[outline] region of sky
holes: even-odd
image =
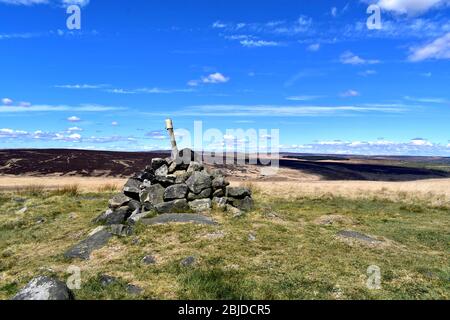
[[[195,121],[202,121],[203,129],[217,129],[224,134],[220,140],[204,141],[203,149],[216,149],[224,146],[249,144],[226,131],[231,129],[256,130],[260,140],[269,139],[283,151],[307,153],[450,156],[450,0],[318,0],[314,1],[194,0],[187,1],[163,0],[0,0],[0,149],[17,148],[65,148],[132,151],[166,150],[170,146],[163,120],[172,117],[176,128],[193,131]],[[69,29],[73,11],[67,13],[68,7],[75,4],[80,8],[80,29]],[[371,4],[380,9],[379,21],[368,19],[376,11],[367,10]],[[179,142],[186,143],[185,133],[178,133]],[[379,22],[380,29],[366,23]]]

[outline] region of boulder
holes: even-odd
[[[243,199],[247,197],[251,197],[252,193],[251,192],[248,188],[240,187],[227,187],[226,190],[227,196],[232,198]]]
[[[140,212],[142,206],[141,205],[140,201],[135,200],[131,200],[128,204],[129,205],[127,205],[130,211],[133,212],[137,211]]]
[[[187,171],[176,171],[174,174],[176,177],[175,183],[180,184],[180,183],[184,183],[190,178],[191,174],[186,172]]]
[[[166,189],[164,193],[164,199],[165,201],[169,201],[179,199],[184,199],[186,196],[188,192],[188,188],[186,184],[176,184],[167,188]]]
[[[175,183],[176,179],[176,176],[172,175],[168,175],[166,176],[156,176],[154,182],[155,183],[162,185],[163,187],[167,187]]]
[[[192,256],[191,256],[184,259],[180,262],[180,266],[185,267],[190,267],[195,266],[195,265],[197,262],[197,258]]]
[[[229,184],[225,179],[224,177],[216,177],[212,182],[212,186],[215,190],[220,189],[222,189],[228,186]]]
[[[192,173],[197,171],[201,171],[205,168],[204,167],[201,163],[193,161],[192,161],[189,166],[187,170],[187,173]]]
[[[81,242],[70,249],[64,254],[65,258],[70,259],[77,259],[88,260],[92,252],[101,248],[105,246],[113,235],[112,233],[107,230],[102,230],[97,232]]]
[[[248,196],[243,199],[232,199],[231,201],[233,206],[243,211],[250,211],[252,210],[254,206],[254,202],[252,198]]]
[[[155,169],[155,173],[156,177],[164,177],[168,175],[169,173],[169,169],[167,165],[165,164],[163,165],[159,168],[156,171]]]
[[[157,261],[155,257],[153,256],[146,256],[142,259],[142,263],[143,263],[147,265],[153,265],[157,263]]]
[[[70,289],[68,288],[66,284],[54,278],[44,276],[40,276],[32,280],[13,297],[12,300],[24,300],[47,301],[53,301],[74,300],[74,296]]]
[[[134,231],[132,227],[125,225],[120,224],[118,225],[112,225],[109,227],[109,231],[114,235],[121,237],[125,237],[130,236],[132,235]]]
[[[125,222],[131,214],[132,213],[128,206],[124,206],[116,209],[115,210],[109,209],[94,220],[93,222],[99,224],[113,225],[114,224],[121,224]]]
[[[147,212],[137,213],[137,212],[132,214],[128,219],[127,222],[132,225],[135,224],[141,220],[147,217],[152,214],[152,212],[146,211]],[[153,207],[152,208],[153,210]]]
[[[129,197],[136,200],[139,200],[139,196],[140,190],[141,181],[138,180],[133,178],[130,178],[125,185],[123,191],[124,194]]]
[[[212,190],[213,189],[209,188],[202,191],[198,194],[197,194],[190,192],[188,195],[188,201],[192,201],[194,200],[210,198],[212,194]]]
[[[225,193],[223,189],[217,189],[219,190],[215,190],[213,194],[213,197],[216,197],[221,198],[225,196]]]
[[[187,211],[189,207],[186,199],[181,199],[177,200],[161,203],[155,206],[155,210],[159,213],[175,213]]]
[[[214,197],[212,201],[213,205],[220,209],[226,209],[227,204],[228,200],[227,198],[219,197]]]
[[[153,158],[151,162],[151,169],[153,169],[155,171],[160,168],[164,165],[168,166],[167,165],[167,161],[165,159],[159,158]]]
[[[212,184],[211,178],[210,177],[207,173],[203,172],[193,172],[191,176],[186,182],[187,186],[189,187],[190,191],[196,194],[198,194],[204,190],[205,189],[211,188]]]
[[[132,200],[131,198],[122,193],[116,195],[112,198],[109,201],[109,206],[111,209],[115,209],[126,205]]]
[[[195,200],[191,202],[189,202],[189,206],[192,211],[197,212],[206,212],[210,211],[212,207],[212,203],[211,199],[198,199],[200,200]]]
[[[159,204],[164,202],[164,194],[165,190],[162,186],[158,184],[155,184],[141,191],[140,197],[141,203],[145,204],[146,203],[155,206]]]

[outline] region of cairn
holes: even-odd
[[[202,163],[201,155],[189,149],[178,151],[173,131],[172,121],[167,120],[166,124],[172,143],[172,157],[164,159],[160,158],[152,159],[151,164],[128,180],[123,189],[122,193],[114,196],[109,202],[109,209],[95,220],[95,222],[110,225],[134,224],[140,220],[154,214],[183,213],[208,213],[214,208],[228,212],[235,216],[252,209],[254,204],[251,191],[246,188],[230,186],[221,170],[208,170]]]

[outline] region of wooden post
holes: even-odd
[[[178,149],[176,141],[176,139],[174,131],[173,123],[171,119],[167,119],[165,122],[166,124],[166,128],[169,134],[171,140],[172,150],[172,159],[175,160],[178,156]]]

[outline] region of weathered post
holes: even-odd
[[[171,119],[167,119],[166,122],[166,128],[169,134],[171,140],[172,150],[172,158],[173,160],[177,159],[178,154],[178,152],[179,154],[177,145],[174,131],[173,122]]]

